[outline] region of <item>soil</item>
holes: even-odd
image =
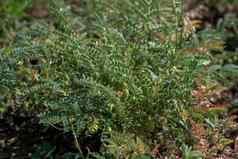
[[[55,158],[60,159],[64,154],[69,153],[78,153],[78,151],[74,145],[74,139],[71,133],[65,133],[54,128],[50,127],[46,127],[43,125],[39,124],[39,120],[36,116],[36,114],[27,112],[26,111],[9,108],[4,114],[1,114],[0,123],[0,159],[23,159],[32,158],[32,153],[36,152],[41,146],[47,144],[51,145],[55,149],[52,154]],[[78,136],[78,140],[80,141],[81,152],[82,151],[84,155],[87,155],[88,151],[93,152],[98,152],[100,148],[101,144],[101,132],[97,132],[99,133],[88,136],[84,135]],[[48,154],[43,154],[39,157],[44,157]]]

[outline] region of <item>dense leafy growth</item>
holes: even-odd
[[[73,134],[76,148],[81,152],[78,136],[83,135],[88,136],[98,133],[102,134],[101,140],[104,144],[101,153],[94,156],[100,158],[133,158],[137,157],[148,158],[149,149],[155,144],[164,144],[168,141],[173,141],[174,149],[178,147],[185,158],[200,158],[201,154],[191,149],[194,142],[191,132],[191,126],[188,118],[192,103],[191,93],[194,88],[194,82],[203,65],[207,65],[207,58],[204,54],[196,55],[187,54],[184,48],[191,48],[199,44],[193,41],[193,28],[186,28],[183,12],[183,3],[179,0],[164,1],[152,0],[89,0],[76,18],[63,1],[58,2],[51,0],[49,4],[50,21],[46,23],[33,22],[28,29],[17,33],[11,44],[0,50],[0,108],[2,112],[12,105],[21,109],[37,112],[40,122],[46,126],[51,126],[65,133]],[[16,16],[22,16],[23,11],[31,1],[24,1],[24,3],[5,4],[10,6],[1,8],[7,8],[4,12],[9,12]],[[190,116],[196,120],[196,112]],[[18,10],[14,10],[14,5],[18,5]]]

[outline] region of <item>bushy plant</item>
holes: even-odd
[[[77,134],[93,134],[100,130],[109,133],[112,129],[119,132],[124,131],[135,134],[147,143],[160,142],[161,135],[175,140],[177,144],[183,143],[189,129],[179,112],[191,106],[191,92],[195,75],[200,65],[199,58],[178,52],[181,47],[189,44],[184,39],[183,20],[181,10],[181,1],[172,0],[166,3],[166,7],[162,8],[165,4],[156,0],[128,0],[116,0],[106,1],[92,0],[87,2],[88,8],[87,16],[83,17],[78,30],[74,31],[70,21],[62,8],[53,11],[55,19],[53,26],[46,24],[34,25],[24,33],[18,33],[12,46],[2,49],[0,56],[1,64],[0,81],[1,89],[5,94],[1,95],[1,108],[14,104],[14,106],[31,110],[38,111],[42,123],[53,126],[66,132],[71,132],[75,135],[76,145],[80,150],[77,139]],[[163,35],[163,41],[155,35]],[[54,0],[50,5],[55,5]],[[161,10],[167,8],[168,10]]]

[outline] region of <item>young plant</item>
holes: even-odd
[[[140,0],[136,1],[118,0],[104,1],[92,0],[88,3],[88,16],[82,17],[82,29],[75,32],[63,7],[57,10],[53,7],[54,19],[53,26],[47,24],[34,26],[25,33],[18,33],[15,40],[14,44],[7,48],[2,49],[1,60],[3,69],[0,73],[2,87],[8,91],[8,102],[3,102],[6,106],[14,100],[14,106],[39,112],[40,122],[66,132],[70,132],[75,136],[76,145],[79,149],[78,134],[90,135],[100,131],[107,132],[113,130],[120,132],[125,131],[138,137],[151,144],[159,138],[159,133],[172,140],[179,136],[175,143],[180,145],[184,140],[184,134],[187,130],[185,125],[181,124],[180,112],[191,106],[192,97],[193,81],[199,67],[199,56],[194,57],[177,51],[184,45],[181,12],[181,1],[175,1],[167,2],[169,11],[164,15],[173,15],[165,18],[160,10],[164,4],[154,0]],[[157,32],[165,35],[172,31],[171,36],[175,36],[175,41],[167,37],[162,41],[155,36]],[[95,11],[89,10],[94,6]]]

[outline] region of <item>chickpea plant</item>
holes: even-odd
[[[175,140],[178,145],[184,142],[189,128],[179,113],[190,107],[192,99],[191,94],[194,78],[200,66],[198,61],[200,57],[195,57],[178,52],[178,49],[184,45],[181,5],[181,1],[175,0],[168,2],[166,14],[162,7],[164,2],[156,0],[111,0],[107,1],[101,0],[89,0],[87,4],[86,14],[77,25],[77,31],[70,18],[65,14],[64,9],[57,9],[53,6],[52,16],[55,20],[52,25],[48,24],[34,24],[28,31],[18,33],[14,42],[10,47],[1,49],[0,59],[1,63],[0,76],[0,82],[1,100],[1,109],[5,108],[13,102],[19,108],[37,111],[42,123],[74,134],[76,142],[79,134],[93,134],[99,131],[106,132],[114,131],[119,132],[125,131],[140,138],[148,144],[158,141],[162,135]],[[157,32],[168,36],[176,33],[176,41],[174,42],[167,38],[163,41],[156,37]],[[52,1],[51,5],[57,4]]]

